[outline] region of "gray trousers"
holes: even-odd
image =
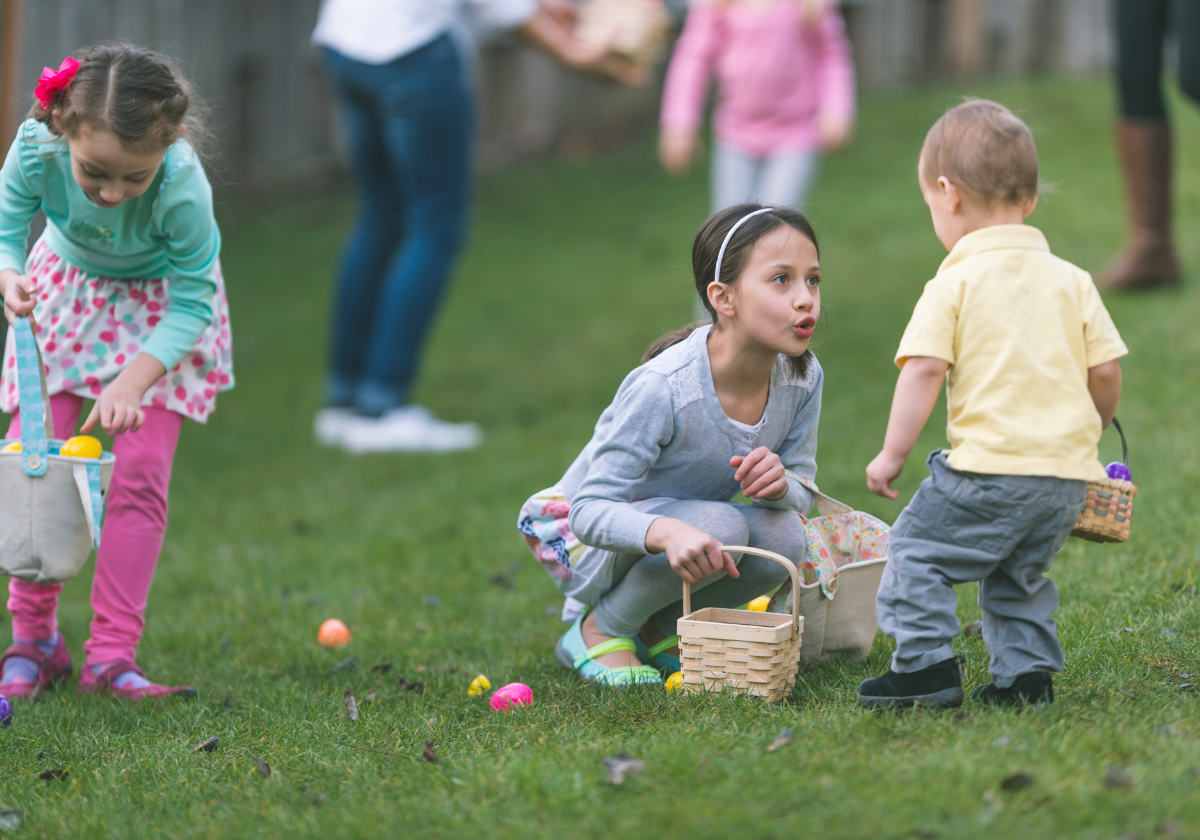
[[[1008,688],[1017,676],[1034,671],[1058,672],[1065,662],[1052,615],[1060,602],[1054,583],[1045,576],[1083,507],[1087,484],[1083,481],[1037,476],[1009,476],[958,472],[948,466],[946,455],[937,450],[927,459],[930,473],[897,520],[889,535],[890,556],[876,601],[880,628],[897,642],[892,667],[899,674],[917,671],[953,656],[951,641],[960,634],[953,585],[979,580],[979,601],[983,614],[983,638],[991,656],[989,669],[996,687]]]
[[[595,619],[598,629],[610,636],[633,637],[651,617],[664,637],[675,634],[676,620],[682,615],[682,580],[671,567],[665,555],[618,554],[614,556],[613,587],[596,602]],[[802,523],[796,513],[729,502],[681,500],[666,503],[647,512],[683,521],[707,533],[725,545],[746,545],[779,553],[799,564],[806,553],[806,540]],[[692,584],[692,608],[713,607],[736,607],[770,591],[788,579],[788,572],[776,562],[758,556],[734,554],[740,577],[734,579],[721,570]]]

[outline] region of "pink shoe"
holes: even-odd
[[[36,644],[13,644],[0,657],[0,673],[7,660],[13,657],[27,658],[37,663],[39,669],[37,681],[18,680],[12,683],[0,683],[0,693],[11,699],[27,697],[39,688],[46,690],[67,679],[73,671],[73,663],[66,649],[63,637],[60,632],[57,645],[53,653],[47,656]]]
[[[94,673],[90,667],[84,666],[77,688],[78,693],[103,693],[134,701],[150,698],[175,697],[189,699],[197,697],[199,692],[191,686],[167,686],[155,684],[140,688],[121,688],[113,685],[112,681],[123,674],[132,671],[144,677],[143,671],[134,663],[128,660],[116,660],[111,662],[98,674]]]

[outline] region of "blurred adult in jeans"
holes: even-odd
[[[1120,115],[1116,127],[1116,140],[1127,193],[1130,232],[1126,247],[1099,276],[1100,286],[1112,289],[1141,289],[1181,284],[1180,268],[1173,242],[1171,214],[1172,139],[1162,85],[1164,42],[1169,27],[1175,31],[1178,45],[1177,75],[1181,88],[1193,101],[1200,101],[1200,2],[1187,0],[1116,0],[1117,75]]]
[[[572,68],[604,74],[625,82],[639,82],[639,73],[604,51],[585,47],[573,36],[574,6],[561,0],[324,0],[312,41],[325,49],[327,71],[340,98],[360,199],[358,218],[341,257],[335,292],[331,366],[326,384],[326,406],[315,417],[314,432],[320,442],[357,451],[446,451],[477,446],[482,436],[475,423],[446,423],[410,400],[423,344],[465,236],[469,209],[474,130],[471,32],[483,29],[508,30]]]

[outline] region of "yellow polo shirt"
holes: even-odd
[[[1088,369],[1129,353],[1087,272],[1051,254],[1045,237],[1038,229],[1025,225],[999,225],[977,230],[961,238],[925,287],[897,351],[896,362],[901,368],[910,357],[935,357],[950,363],[947,383],[949,466],[960,471],[1010,475],[1039,475],[1088,480],[1105,477],[1096,453],[1102,424],[1087,387]]]

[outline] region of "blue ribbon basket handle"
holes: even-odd
[[[21,420],[23,467],[25,474],[35,477],[43,476],[47,472],[49,441],[54,438],[54,429],[43,360],[28,318],[22,317],[15,320],[14,334]],[[74,463],[73,470],[83,506],[94,548],[98,551],[104,515],[104,503],[101,488],[100,463],[82,465]]]
[[[21,421],[23,468],[28,476],[43,476],[47,470],[48,442],[54,437],[53,421],[43,363],[39,347],[27,317],[16,318],[14,325],[15,349]]]

